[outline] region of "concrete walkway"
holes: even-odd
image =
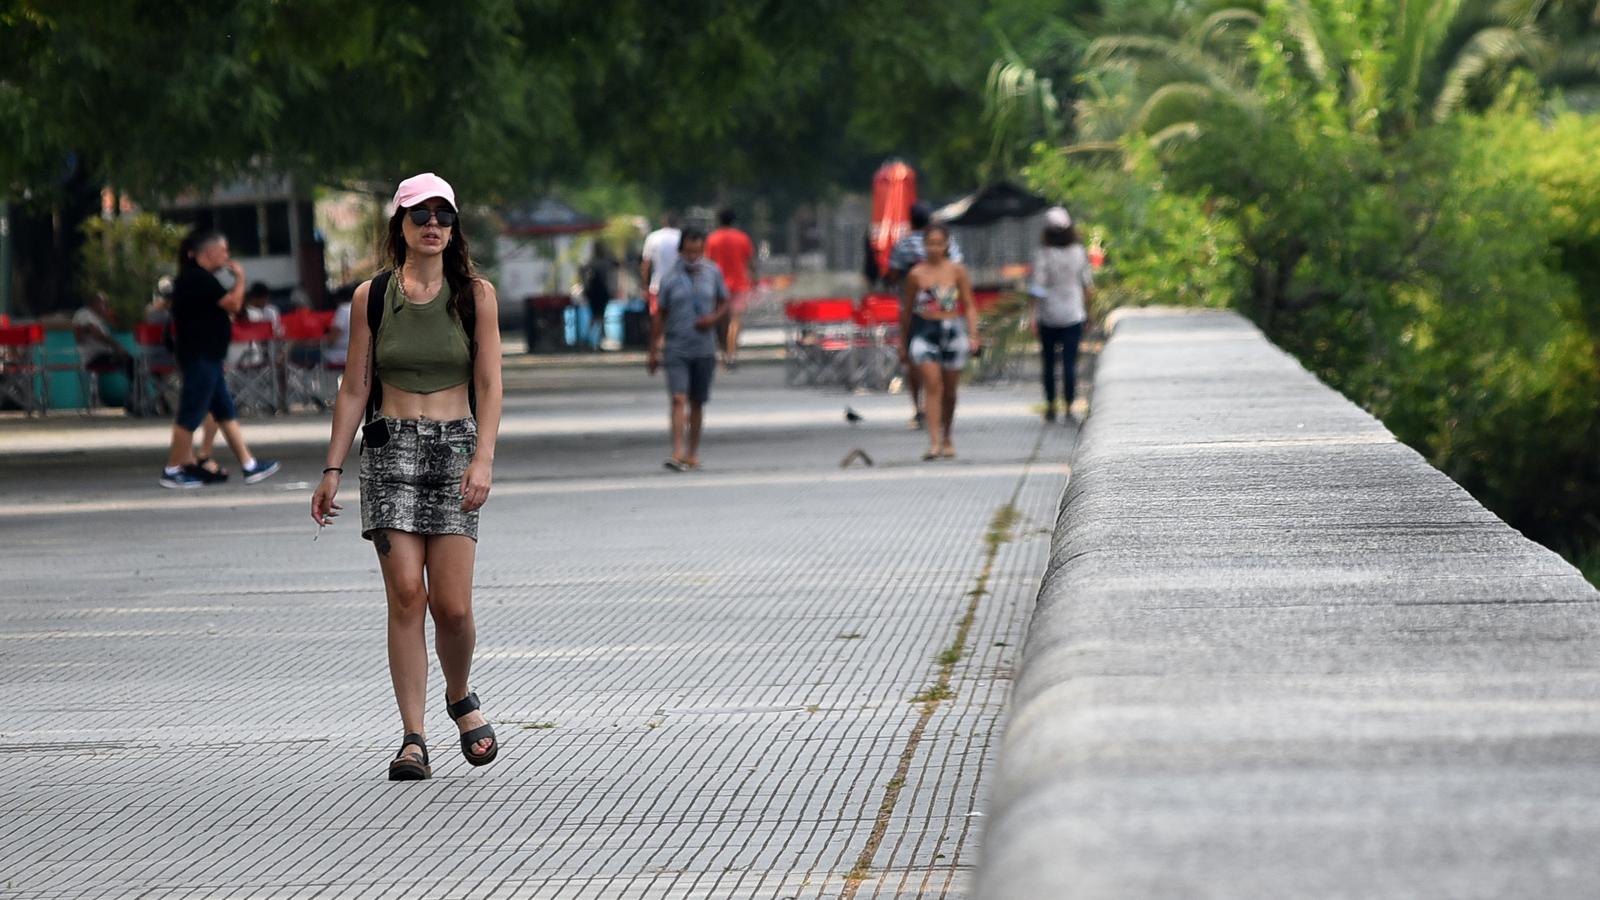
[[[1590,898],[1600,875],[1600,595],[1557,555],[1517,534],[1362,411],[1319,382],[1237,315],[1153,311],[1122,318],[1096,372],[1095,409],[1076,455],[1048,576],[1031,628],[996,783],[979,894],[989,900],[1080,898]]]
[[[495,765],[473,770],[459,756],[435,676],[428,711],[436,779],[406,786],[383,780],[400,735],[384,661],[384,604],[372,549],[358,537],[353,492],[344,498],[350,520],[314,538],[306,506],[328,426],[322,420],[245,423],[259,454],[282,457],[285,471],[267,483],[178,494],[155,487],[165,426],[114,426],[67,417],[0,432],[0,757],[7,764],[0,792],[0,896],[24,898],[148,897],[713,898],[961,897],[968,892],[1003,702],[1042,571],[1075,431],[1036,422],[1033,384],[964,391],[956,463],[921,464],[904,397],[858,397],[782,388],[779,368],[752,365],[721,379],[710,411],[704,473],[663,471],[665,399],[659,382],[627,369],[554,369],[528,373],[511,399],[477,565],[478,661],[473,680],[505,745]],[[838,467],[858,447],[877,465]],[[843,420],[847,403],[867,419],[853,428]]]

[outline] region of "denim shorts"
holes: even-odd
[[[676,357],[668,356],[665,360],[666,379],[669,393],[673,395],[687,395],[691,403],[702,404],[708,402],[711,385],[715,369],[715,357]]]
[[[188,431],[197,430],[209,412],[219,424],[237,418],[237,412],[226,382],[222,361],[200,358],[179,359],[182,384],[176,424]]]
[[[377,529],[389,529],[422,535],[458,534],[477,540],[479,511],[462,511],[461,480],[477,448],[477,427],[473,417],[444,421],[383,417],[390,437],[380,446],[363,444],[360,465],[362,536],[370,541]]]

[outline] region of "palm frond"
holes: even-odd
[[[1038,137],[1054,140],[1060,132],[1060,111],[1051,80],[1043,78],[1007,45],[1007,57],[993,62],[986,80],[984,117],[992,136],[987,165],[990,171],[1004,173],[1010,170],[1018,147]]]
[[[1326,51],[1326,39],[1316,14],[1305,0],[1293,0],[1288,6],[1288,28],[1299,44],[1307,70],[1319,85],[1326,84],[1329,76],[1329,70]]]
[[[1148,138],[1148,144],[1154,149],[1158,150],[1170,144],[1196,140],[1201,136],[1202,130],[1199,124],[1195,122],[1182,122],[1167,126]]]
[[[1191,82],[1174,82],[1162,86],[1150,94],[1136,112],[1129,123],[1128,131],[1146,132],[1150,123],[1164,107],[1187,100],[1191,102],[1191,107],[1214,102],[1218,99],[1218,94],[1214,89],[1202,84]],[[1194,108],[1183,110],[1192,116]]]
[[[1259,28],[1263,21],[1262,15],[1252,10],[1235,7],[1214,12],[1185,34],[1183,41],[1192,46],[1199,48],[1205,47],[1211,39],[1214,33],[1234,28],[1242,30]]]
[[[1600,34],[1557,46],[1538,72],[1542,84],[1547,86],[1572,87],[1587,87],[1600,85]]]
[[[1241,107],[1255,109],[1259,104],[1254,92],[1226,67],[1197,48],[1163,38],[1133,35],[1124,35],[1098,39],[1090,45],[1085,57],[1087,64],[1098,65],[1121,60],[1138,60],[1144,58],[1161,61],[1191,75]]]
[[[1432,114],[1436,122],[1445,121],[1463,105],[1468,90],[1474,81],[1494,67],[1525,60],[1538,53],[1538,36],[1525,29],[1502,27],[1484,28],[1473,36],[1457,55],[1446,71],[1442,85],[1435,99]]]
[[[1395,59],[1391,77],[1392,95],[1398,108],[1410,117],[1421,103],[1422,83],[1429,64],[1437,58],[1453,24],[1459,21],[1463,0],[1409,0],[1405,5],[1390,39],[1393,46]]]
[[[1120,156],[1125,152],[1124,147],[1117,141],[1091,141],[1077,143],[1061,147],[1058,152],[1065,156],[1103,154]]]

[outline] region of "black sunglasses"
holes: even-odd
[[[457,213],[453,210],[441,207],[435,210],[431,210],[424,206],[410,208],[407,212],[411,221],[418,226],[425,226],[429,221],[430,217],[434,218],[441,227],[451,227],[456,223]]]

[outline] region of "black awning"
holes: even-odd
[[[1043,212],[1049,206],[1048,201],[1010,182],[997,182],[939,208],[933,215],[934,221],[953,226],[985,226],[1005,218],[1026,218]]]

